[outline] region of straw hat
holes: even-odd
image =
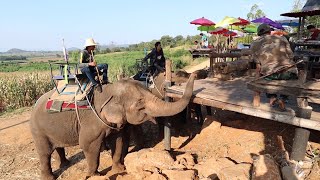
[[[88,38],[87,40],[86,38],[85,47],[91,46],[94,46],[99,45],[92,39],[94,38]]]

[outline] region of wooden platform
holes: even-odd
[[[310,104],[313,108],[312,116],[310,120],[301,118],[295,116],[296,104],[296,100],[289,96],[290,101],[287,107],[288,107],[289,111],[285,112],[281,112],[274,108],[269,107],[267,99],[263,93],[261,96],[261,103],[260,107],[252,107],[252,101],[254,92],[248,89],[247,88],[247,82],[254,80],[251,78],[239,78],[229,81],[221,81],[214,79],[210,79],[196,80],[194,86],[194,95],[193,102],[199,104],[215,107],[248,115],[272,120],[286,123],[301,127],[312,129],[320,131],[320,105],[316,104]],[[185,88],[185,84],[179,85],[181,86],[176,85],[171,87],[167,89],[166,95],[170,97],[176,98],[180,98],[183,93]],[[304,122],[308,121],[308,123]]]

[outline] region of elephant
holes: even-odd
[[[83,110],[79,109],[79,121],[74,111],[67,111],[56,113],[48,113],[45,108],[48,98],[53,94],[54,90],[48,92],[39,98],[32,112],[30,122],[30,127],[40,161],[41,179],[55,179],[51,166],[51,155],[55,149],[60,157],[60,168],[68,163],[65,154],[64,147],[79,145],[83,151],[88,165],[87,172],[87,176],[99,175],[98,169],[101,144],[112,133],[121,133],[127,124],[137,125],[147,121],[154,121],[154,118],[159,117],[172,116],[184,110],[188,104],[192,95],[194,80],[196,75],[192,74],[189,79],[183,96],[179,101],[173,102],[166,102],[158,98],[137,81],[129,79],[123,79],[117,82],[102,85],[102,93],[94,90],[93,95],[94,109],[97,113],[96,116],[92,110]],[[113,162],[112,167],[113,171],[123,170],[124,166],[121,161],[121,157],[123,148],[123,140],[121,134],[115,138],[116,143],[116,147],[112,158]],[[111,123],[117,126],[110,126]]]

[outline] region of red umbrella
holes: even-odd
[[[229,30],[226,29],[221,27],[219,27],[214,30],[208,33],[216,35],[219,34],[223,34],[229,31]]]
[[[204,26],[208,26],[215,25],[215,23],[203,17],[198,19],[197,19],[190,22],[190,24],[200,25]]]
[[[237,33],[232,31],[228,31],[228,32],[223,33],[223,36],[228,37],[232,37],[237,35]]]
[[[230,25],[240,26],[244,26],[250,24],[250,22],[246,20],[239,17],[238,20],[240,21],[232,24]]]

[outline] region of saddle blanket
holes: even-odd
[[[87,95],[90,101],[92,93],[91,88],[91,84],[88,79],[81,79],[80,81],[80,85],[77,84],[74,80],[70,80],[67,84],[62,80],[58,80],[56,86],[55,91],[48,100],[46,104],[46,108],[48,112],[58,112],[74,110],[76,109],[75,101],[77,101],[77,108],[80,109],[90,109],[89,103],[87,102],[86,97]]]
[[[48,100],[46,105],[46,109],[51,112],[59,112],[66,111],[75,110],[76,107],[75,103],[69,103],[62,101]],[[77,102],[77,108],[80,109],[90,109],[90,106],[88,105],[79,105]]]

